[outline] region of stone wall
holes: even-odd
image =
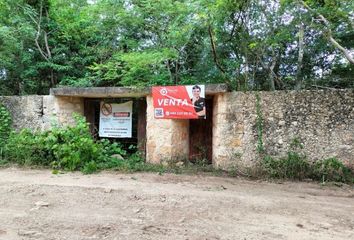
[[[28,128],[35,130],[45,130],[49,129],[54,125],[65,125],[74,123],[73,114],[75,112],[83,115],[84,108],[83,99],[81,98],[65,97],[45,96],[34,95],[30,96],[4,96],[0,97],[0,103],[7,107],[11,114],[13,122],[13,127],[17,130]]]
[[[16,129],[28,128],[35,129],[42,129],[42,125],[43,121],[42,122],[43,112],[43,96],[34,95],[32,96],[0,96],[0,102],[10,111],[12,118],[13,123],[13,127]]]
[[[285,156],[295,142],[303,144],[303,149],[297,150],[307,155],[309,162],[331,157],[336,157],[354,169],[354,92],[350,90],[337,90],[335,91],[286,91],[250,93],[233,92],[221,94],[215,97],[214,103],[213,130],[213,164],[219,168],[226,169],[233,166],[242,167],[252,167],[260,158],[257,148],[259,140],[257,117],[262,116],[262,140],[266,154],[273,156]],[[256,93],[259,97],[259,109],[261,114],[257,114],[257,102]]]
[[[56,96],[54,99],[56,110],[56,115],[59,123],[62,124],[67,125],[71,125],[75,123],[74,116],[73,114],[76,113],[82,115],[84,115],[84,99],[79,97],[61,97]]]
[[[354,169],[354,90],[337,90],[335,91],[306,91],[246,92],[248,93],[234,92],[221,93],[214,96],[213,111],[212,162],[215,167],[225,169],[232,167],[252,167],[261,159],[257,149],[260,138],[259,127],[262,133],[261,137],[266,154],[272,156],[285,156],[294,142],[299,142],[304,146],[301,152],[307,155],[309,162],[331,157],[336,157]],[[0,97],[0,101],[11,111],[14,129],[28,128],[41,130],[48,129],[54,124],[73,124],[72,114],[76,112],[80,114],[84,113],[84,102],[82,97],[51,96],[18,96]],[[152,96],[147,96],[146,156],[148,162],[155,163],[173,162],[188,159],[189,153],[189,120],[155,120],[153,114]],[[261,114],[262,119],[261,126],[256,123]],[[259,98],[259,113],[257,113],[257,94]]]

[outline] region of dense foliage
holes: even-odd
[[[11,133],[4,148],[4,159],[9,162],[25,165],[52,166],[55,169],[59,169],[71,171],[77,170],[81,170],[85,172],[93,172],[99,169],[115,167],[120,164],[124,160],[115,158],[113,154],[119,154],[125,157],[126,153],[117,143],[110,143],[107,139],[95,142],[90,133],[88,126],[83,117],[77,117],[77,122],[75,126],[63,127],[56,127],[49,131],[39,132],[35,132],[25,129],[18,133],[14,132]]]
[[[353,13],[354,5],[353,0],[269,0],[123,0],[0,0],[0,94],[44,94],[48,92],[48,88],[60,85],[81,86],[143,86],[161,84],[214,83],[219,82],[228,84],[235,89],[244,90],[304,89],[323,87],[345,88],[353,86],[354,63],[353,59],[354,35]]]
[[[309,163],[305,156],[302,155],[295,152],[289,152],[287,157],[277,159],[269,156],[265,157],[262,164],[262,169],[266,174],[268,176],[272,178],[276,178],[298,180],[311,179],[316,181],[327,182],[335,182],[354,183],[354,173],[351,169],[347,167],[339,160],[335,158],[330,158],[322,160],[317,161],[314,163]]]
[[[92,173],[104,169],[113,169],[121,171],[163,171],[162,166],[145,163],[144,159],[138,151],[130,154],[128,154],[118,142],[111,142],[107,139],[102,139],[96,142],[91,135],[89,129],[88,124],[83,117],[76,116],[76,122],[75,126],[59,127],[54,127],[50,130],[46,131],[33,131],[29,129],[24,129],[20,132],[12,131],[11,134],[8,130],[3,136],[6,137],[6,141],[1,142],[0,148],[1,152],[0,159],[0,165],[9,163],[30,166],[38,166],[51,167],[54,173],[61,171],[74,171],[79,170],[85,173]],[[8,118],[6,114],[2,114],[6,117],[0,117],[0,121],[1,125],[5,125],[12,118]],[[0,111],[8,111],[3,106]]]

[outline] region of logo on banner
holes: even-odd
[[[167,89],[166,88],[162,88],[160,91],[160,93],[162,96],[166,96],[168,93]]]

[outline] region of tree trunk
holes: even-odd
[[[299,36],[298,44],[299,48],[298,55],[297,69],[296,76],[296,84],[295,88],[296,90],[300,90],[302,87],[303,78],[302,73],[303,62],[304,48],[304,24],[302,23],[300,23]]]
[[[51,83],[51,87],[55,87],[56,83],[55,84],[54,73],[53,69],[50,69],[50,75]]]
[[[274,68],[276,65],[277,61],[277,57],[275,56],[274,55],[273,60],[269,69],[269,75],[270,87],[271,91],[275,91],[275,79],[274,81],[275,76],[274,72]]]
[[[167,60],[166,63],[166,68],[167,68],[169,72],[170,78],[171,83],[174,82],[174,78],[171,70],[170,60]]]
[[[225,70],[223,68],[220,64],[218,60],[217,54],[216,51],[216,47],[215,42],[213,36],[211,25],[210,26],[209,24],[208,29],[210,40],[212,50],[213,58],[213,59],[218,69],[224,74],[225,74]]]

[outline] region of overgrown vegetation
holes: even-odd
[[[319,181],[326,182],[326,181],[345,182],[354,183],[354,174],[352,171],[336,158],[329,158],[324,160],[314,163],[312,167],[312,174],[311,178]]]
[[[12,119],[10,114],[6,107],[1,104],[0,105],[0,164],[5,162],[4,157],[3,159],[4,148],[6,144],[11,131]]]
[[[218,170],[213,170],[212,166],[205,164],[204,160],[193,164],[184,164],[183,167],[179,166],[169,166],[147,164],[139,151],[129,155],[118,142],[111,142],[107,139],[103,139],[95,142],[90,133],[88,124],[82,116],[75,116],[76,122],[74,126],[61,127],[55,126],[49,131],[33,131],[29,129],[24,129],[19,132],[11,131],[11,117],[6,107],[0,106],[0,135],[2,156],[0,164],[11,163],[28,166],[36,166],[51,167],[54,173],[58,173],[61,171],[81,171],[88,174],[104,169],[111,169],[126,172],[149,171],[163,173],[167,172],[180,173],[194,173],[204,171],[213,172]],[[134,149],[134,146],[130,146],[130,150]]]
[[[83,117],[76,116],[76,122],[75,126],[61,127],[54,127],[51,131],[35,132],[28,129],[24,129],[18,133],[13,131],[9,136],[5,145],[3,153],[4,158],[7,162],[33,166],[31,165],[52,167],[56,173],[60,170],[71,171],[79,170],[85,173],[92,173],[98,170],[103,169],[113,168],[121,170],[137,170],[145,167],[143,159],[137,153],[129,157],[124,149],[117,143],[112,143],[105,139],[95,142],[90,133],[88,125]]]
[[[297,153],[293,152],[288,152],[287,157],[278,159],[275,159],[269,156],[266,156],[263,161],[265,171],[270,177],[275,178],[294,179],[301,180],[307,178],[311,176],[310,170],[310,166],[306,159],[302,156]]]
[[[337,159],[335,158],[330,158],[322,160],[317,161],[314,163],[310,163],[307,159],[305,154],[300,154],[302,148],[303,150],[303,145],[299,139],[295,138],[290,145],[290,151],[288,152],[286,157],[276,159],[270,156],[265,156],[263,159],[262,165],[268,177],[275,178],[299,180],[310,179],[318,181],[326,182],[330,181],[339,182],[354,183],[354,172]]]
[[[344,165],[339,160],[335,158],[331,158],[323,160],[316,161],[315,163],[311,164],[307,161],[305,157],[293,152],[289,152],[287,157],[283,158],[275,159],[269,156],[266,156],[263,161],[264,168],[267,175],[272,178],[276,178],[298,180],[310,179],[323,182],[333,182],[354,183],[354,175],[353,171]]]

